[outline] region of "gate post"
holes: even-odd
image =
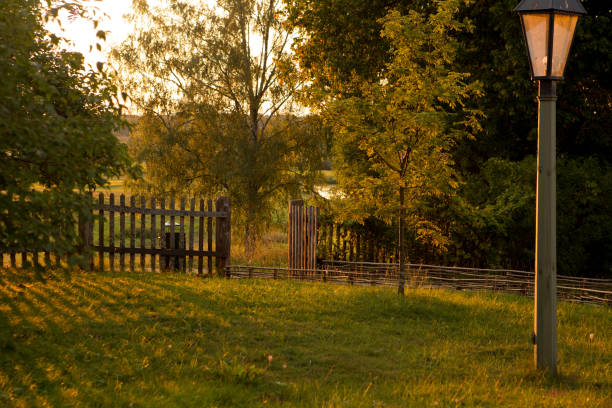
[[[216,250],[215,248],[216,255],[215,260],[218,276],[225,276],[225,267],[230,264],[231,256],[231,206],[229,197],[219,197],[216,201],[216,212],[226,212],[226,217],[216,217]]]
[[[315,268],[316,270],[316,260],[318,237],[318,220],[320,213],[319,208],[311,207],[304,207],[304,200],[291,200],[289,203],[288,228],[288,262],[291,275],[295,275],[299,274],[302,279],[308,275],[312,275]]]

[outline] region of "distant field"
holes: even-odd
[[[612,407],[612,308],[560,303],[559,308],[559,377],[549,378],[532,370],[532,347],[529,341],[532,324],[532,299],[501,294],[411,290],[401,299],[392,290],[282,281],[251,281],[205,280],[187,275],[140,273],[50,275],[44,284],[27,272],[0,270],[0,406],[195,407],[246,407],[269,406],[308,407]]]

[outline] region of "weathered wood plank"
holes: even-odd
[[[179,242],[175,244],[178,247],[182,246],[185,247],[185,220],[184,215],[181,215],[179,219]],[[185,271],[185,260],[182,256],[179,260],[179,268],[181,271]],[[185,211],[185,198],[181,198],[180,203],[180,207],[181,211]]]
[[[109,213],[109,247],[113,248],[115,246],[114,237],[114,224],[115,212],[111,210]],[[111,271],[114,271],[114,252],[110,250],[109,255],[109,266]],[[110,204],[112,209],[114,206],[114,195],[112,192],[109,197]]]
[[[150,218],[150,248],[153,249],[157,248],[156,241],[156,217],[154,213],[151,213]],[[150,263],[152,271],[155,272],[156,270],[156,254],[151,252],[150,257]],[[156,209],[156,201],[155,197],[151,197],[151,209]],[[146,222],[146,214],[143,213],[141,217],[143,224]],[[145,255],[143,254],[141,257],[141,264],[144,264]],[[145,208],[144,198],[143,196],[142,207]],[[146,246],[143,240],[142,248]]]
[[[127,206],[104,204],[95,205],[97,210],[101,209],[105,211],[109,211],[131,213],[153,215],[180,216],[188,216],[192,215],[195,217],[224,217],[228,215],[225,212],[211,211],[196,211],[186,210],[182,211],[179,209],[166,209],[138,208],[140,207],[132,208]]]
[[[169,230],[170,229],[169,235],[170,239],[169,242],[169,246],[172,250],[177,248],[177,243],[175,243],[175,216],[170,214]],[[171,270],[174,269],[175,257],[167,258],[166,264]],[[175,201],[174,197],[171,197],[170,202],[170,209],[173,210],[175,209]]]
[[[165,212],[162,212],[160,218],[160,248],[165,248],[166,244],[165,243]],[[159,266],[160,272],[164,271],[165,269],[164,261],[162,256],[159,256]],[[165,200],[162,198],[160,201],[160,209],[165,210]]]
[[[120,248],[125,248],[125,212],[121,211],[119,215],[120,233]],[[125,268],[125,255],[122,251],[119,256],[120,270],[123,272]],[[120,198],[120,206],[125,209],[125,195],[121,193]]]
[[[100,204],[99,208],[98,237],[98,246],[101,247],[105,245],[104,238],[104,210],[101,208],[104,203],[104,196],[101,192],[98,197],[99,204]],[[101,249],[98,253],[99,257],[99,270],[103,271],[105,268],[104,253]]]
[[[136,223],[135,213],[131,212],[130,215],[130,247],[135,249],[135,240],[136,228],[135,221]],[[134,273],[135,265],[135,257],[132,252],[130,255],[130,271]],[[130,200],[130,207],[135,207],[136,205],[135,197],[131,195]]]
[[[146,248],[146,218],[144,214],[141,214],[139,218],[140,224],[140,239],[138,245],[139,248]],[[146,261],[146,257],[143,253],[139,257],[140,266],[140,270],[143,271],[145,270]],[[143,208],[146,206],[146,199],[144,196],[140,196],[140,207]],[[135,244],[131,246],[136,247]],[[134,208],[136,205],[134,203]]]
[[[228,197],[218,197],[216,204],[216,209],[220,212],[225,212],[229,215],[225,218],[219,217],[216,218],[216,262],[217,272],[219,276],[225,276],[225,266],[229,264],[231,247],[230,249],[231,236],[230,225],[230,202]]]
[[[198,247],[199,251],[203,251],[204,245],[204,220],[202,217],[198,217]],[[199,276],[203,274],[203,257],[199,256],[197,260],[198,265],[197,267]],[[204,211],[204,200],[200,198],[199,203],[199,207],[200,211]],[[208,269],[208,274],[210,274],[212,270]]]
[[[207,248],[209,252],[213,252],[213,218],[208,216],[207,221]],[[207,264],[208,272],[209,276],[212,276],[213,270],[213,262],[212,255],[207,257]],[[211,199],[207,199],[207,208],[210,213],[213,209],[213,203]],[[204,218],[199,218],[202,220]]]
[[[190,214],[189,219],[189,242],[188,249],[193,251],[194,247],[194,216]],[[188,271],[192,273],[193,267],[193,256],[190,255],[188,261]],[[190,201],[190,210],[194,211],[196,210],[195,205],[195,198],[191,198]]]
[[[186,256],[190,255],[195,256],[215,256],[217,252],[193,250],[178,248],[174,249],[168,248],[159,249],[161,248],[131,248],[127,247],[123,248],[106,246],[95,246],[94,249],[105,252],[111,252],[127,254],[133,253],[136,254],[157,254],[161,256]]]

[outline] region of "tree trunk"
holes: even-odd
[[[251,264],[252,260],[255,250],[256,232],[256,228],[254,220],[254,215],[255,211],[250,207],[247,211],[245,227],[244,244],[245,255],[246,255],[249,264]]]
[[[399,277],[398,294],[403,296],[404,294],[405,281],[404,246],[404,189],[401,185],[399,191],[400,197],[399,225],[398,238],[398,247],[399,269]]]

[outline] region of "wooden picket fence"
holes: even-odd
[[[117,203],[114,194],[105,195],[101,193],[92,202],[92,222],[79,220],[78,228],[82,243],[80,251],[88,256],[88,267],[95,270],[118,269],[162,271],[169,270],[197,271],[200,275],[206,271],[209,275],[213,270],[213,258],[218,272],[222,274],[231,257],[231,209],[229,197],[220,197],[216,200],[214,212],[212,200],[194,199],[184,200],[148,198],[132,196],[128,198],[121,194]],[[61,266],[60,258],[46,252],[42,254],[25,251],[9,254],[9,266],[16,267],[25,265],[28,259],[32,265],[38,263],[48,266]]]
[[[297,270],[306,269],[314,269],[316,266],[318,234],[318,221],[320,213],[319,208],[310,206],[305,208],[303,200],[291,200],[289,203],[288,236],[288,258],[289,268]]]

